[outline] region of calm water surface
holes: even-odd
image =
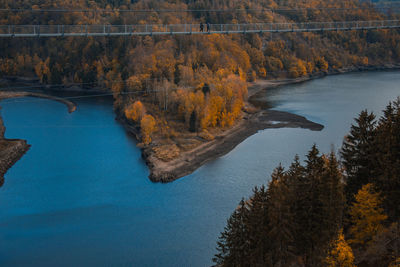
[[[56,102],[31,98],[2,101],[2,112],[7,129],[6,134],[7,138],[24,138],[33,146],[26,155],[6,174],[4,186],[0,188],[0,266],[210,266],[217,238],[227,219],[242,197],[249,196],[254,186],[267,183],[272,170],[281,162],[287,167],[296,153],[303,157],[314,142],[322,152],[328,152],[339,147],[356,114],[366,108],[380,114],[388,102],[400,94],[400,72],[371,72],[328,77],[306,83],[266,91],[265,97],[274,104],[275,109],[293,112],[325,125],[324,131],[317,132],[301,129],[279,129],[262,131],[246,140],[227,155],[203,166],[193,174],[169,184],[154,184],[147,179],[148,172],[135,142],[114,119],[111,100],[95,99],[77,101],[78,110],[70,115],[65,106]]]

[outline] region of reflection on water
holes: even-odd
[[[6,137],[26,139],[32,146],[28,152],[6,175],[6,181],[0,191],[0,266],[24,265],[29,266],[107,266],[111,265],[144,266],[209,266],[215,250],[215,243],[230,214],[243,196],[250,196],[253,186],[267,183],[269,175],[280,162],[286,167],[297,153],[302,157],[314,142],[324,152],[328,152],[332,145],[337,149],[357,113],[365,108],[378,112],[384,108],[388,101],[400,94],[400,74],[396,72],[375,72],[334,76],[297,85],[267,91],[265,97],[272,101],[275,109],[294,112],[324,125],[324,129],[320,132],[297,129],[268,129],[250,137],[225,156],[203,166],[193,174],[169,184],[153,184],[147,178],[148,172],[135,142],[114,119],[111,102],[106,99],[92,99],[78,102],[78,110],[70,115],[62,104],[45,100],[32,102],[30,97],[19,103],[2,103],[2,114],[7,128]]]

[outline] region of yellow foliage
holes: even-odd
[[[142,142],[147,145],[151,143],[152,139],[151,138],[151,134],[155,131],[156,127],[156,122],[152,115],[145,115],[141,120],[141,128],[142,138]]]
[[[289,70],[289,73],[290,77],[294,78],[301,77],[307,74],[307,70],[306,65],[304,62],[304,61],[297,59],[293,59],[293,61]]]
[[[349,240],[350,244],[359,245],[364,246],[370,243],[373,238],[382,228],[381,224],[387,217],[384,212],[381,206],[382,201],[380,197],[380,194],[374,191],[372,184],[367,184],[362,187],[355,196],[355,201],[350,208],[349,215],[350,213],[352,225],[350,229],[350,234],[352,235],[352,239]]]
[[[136,101],[125,109],[125,114],[126,118],[130,119],[133,121],[137,122],[141,121],[142,117],[144,116],[146,112],[145,108],[141,102],[140,101]]]
[[[267,72],[265,68],[260,68],[258,72],[259,76],[263,78],[266,78],[267,74]]]
[[[199,133],[199,137],[205,140],[210,141],[214,140],[214,136],[207,131],[208,130],[203,130],[203,131]]]
[[[315,60],[315,66],[321,71],[327,71],[328,69],[328,63],[325,59],[324,57],[317,57]]]
[[[35,66],[35,72],[36,74],[39,78],[42,83],[44,82],[45,83],[49,81],[50,79],[50,74],[51,74],[49,66],[50,60],[50,58],[47,58],[45,62],[41,61]]]
[[[389,267],[396,267],[400,266],[400,257],[398,257],[398,258],[394,260],[394,261],[389,264]]]
[[[339,234],[337,239],[333,242],[332,247],[332,249],[330,250],[326,259],[326,266],[331,267],[351,267],[355,266],[354,263],[354,258],[353,251],[344,238],[343,231],[341,230]]]
[[[201,120],[200,125],[202,129],[205,129],[209,127],[216,127],[217,125],[221,120],[222,115],[224,112],[224,100],[221,96],[215,95],[211,95],[205,109],[205,114],[203,118]]]

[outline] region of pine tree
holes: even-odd
[[[262,186],[259,188],[255,187],[253,191],[253,196],[247,201],[248,211],[246,221],[248,232],[250,256],[249,266],[265,266],[266,259],[266,255],[267,251],[271,248],[271,244],[268,238],[268,228],[269,222],[268,213],[269,205],[267,202],[267,192],[264,186]]]
[[[346,136],[341,149],[342,162],[346,170],[346,197],[349,203],[353,202],[353,197],[362,186],[370,182],[373,175],[371,169],[373,158],[373,146],[375,134],[375,125],[376,123],[374,114],[364,110],[359,115],[355,120],[357,122],[351,126],[350,133]]]
[[[322,176],[321,186],[322,186],[321,190],[322,194],[321,197],[323,208],[323,217],[322,219],[323,225],[322,231],[326,234],[321,236],[327,238],[322,242],[329,242],[338,235],[338,230],[342,227],[343,213],[343,209],[345,202],[342,180],[342,174],[339,168],[339,164],[333,152],[332,151],[328,157],[324,157],[325,161],[324,170]]]
[[[306,216],[305,206],[303,206],[305,197],[303,182],[306,181],[304,177],[304,173],[305,169],[301,164],[299,160],[299,156],[296,155],[293,162],[286,173],[291,200],[291,212],[293,216],[292,226],[294,238],[293,250],[296,255],[301,255],[305,252],[304,247],[305,236],[304,229],[304,222],[302,221]]]
[[[196,124],[197,120],[197,117],[195,109],[191,114],[189,124],[189,131],[192,132],[196,132],[197,130]]]
[[[250,251],[249,253],[248,239],[249,241],[248,232],[246,226],[246,219],[248,211],[247,205],[243,199],[242,199],[237,209],[233,213],[227,221],[227,225],[224,230],[221,234],[217,243],[217,248],[218,252],[213,259],[213,262],[221,266],[248,266]]]
[[[321,196],[326,192],[322,192],[321,183],[321,179],[323,171],[324,161],[319,155],[319,151],[314,144],[307,156],[304,176],[302,177],[300,191],[301,189],[303,194],[298,200],[300,208],[296,217],[299,223],[302,232],[298,233],[300,237],[300,244],[303,243],[303,249],[304,261],[306,265],[315,266],[319,265],[323,259],[322,250],[324,250],[323,244],[319,241],[323,240],[321,235],[324,228],[323,222],[324,214]]]
[[[268,215],[269,221],[268,228],[269,230],[268,235],[271,245],[271,247],[268,253],[271,265],[276,266],[287,266],[289,262],[293,259],[293,238],[294,240],[292,224],[294,218],[291,212],[291,204],[289,190],[283,167],[280,166],[275,169],[272,175],[272,179],[269,184],[268,191]]]
[[[374,175],[376,178],[375,183],[382,194],[384,198],[385,207],[391,221],[393,221],[400,217],[400,137],[400,97],[394,102],[389,104],[384,111],[384,114],[381,118],[377,127],[377,132],[376,141],[374,147],[376,151],[374,161]]]

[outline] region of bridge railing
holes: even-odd
[[[0,36],[19,36],[23,37],[38,36],[84,36],[88,35],[92,36],[135,35],[164,34],[195,34],[200,33],[200,24],[180,24],[166,25],[154,24],[152,25],[0,25]],[[258,32],[279,32],[302,31],[340,30],[355,29],[400,28],[400,20],[380,20],[375,21],[362,21],[330,22],[315,22],[293,23],[264,23],[242,24],[210,24],[210,32],[219,33],[235,33]],[[203,32],[207,33],[207,25],[204,25]]]

